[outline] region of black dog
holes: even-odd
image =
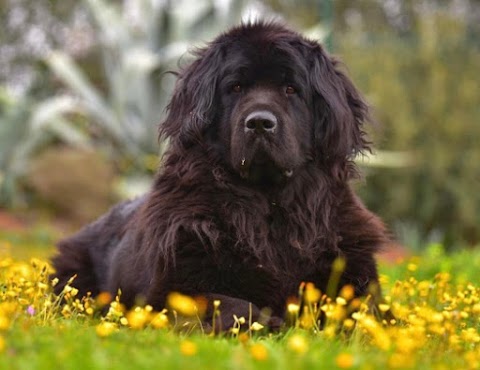
[[[324,291],[336,257],[343,257],[347,263],[339,285],[352,284],[357,295],[366,295],[368,286],[378,282],[374,253],[389,240],[384,227],[376,216],[369,212],[355,195],[348,183],[357,173],[353,157],[370,149],[362,127],[368,119],[367,106],[336,60],[329,56],[317,42],[309,40],[279,24],[261,22],[235,27],[195,53],[196,59],[180,73],[165,122],[161,125],[161,135],[170,140],[170,147],[150,192],[141,198],[118,205],[98,220],[59,244],[59,255],[52,260],[60,282],[55,289],[60,292],[70,276],[77,275],[74,284],[82,294],[108,291],[114,294],[121,288],[123,302],[130,307],[139,299],[161,310],[170,291],[222,300],[222,319],[225,326],[231,325],[233,313],[246,316],[250,301],[256,316],[259,308],[270,307],[274,316],[283,317],[287,298],[297,295],[299,284],[308,280]]]

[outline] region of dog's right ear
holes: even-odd
[[[206,48],[197,50],[194,54],[196,58],[191,64],[178,74],[178,78],[171,101],[167,107],[167,117],[160,127],[160,136],[169,139],[171,144],[175,146],[187,147],[196,142],[202,141],[203,135],[209,124],[211,124],[215,116],[215,104],[217,81],[222,60],[222,48],[217,46],[211,46]]]

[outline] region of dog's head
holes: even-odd
[[[229,167],[251,182],[269,183],[286,180],[308,163],[314,163],[337,177],[348,178],[351,159],[358,153],[369,149],[362,127],[368,117],[366,105],[352,83],[339,68],[339,63],[327,54],[317,42],[309,40],[277,23],[256,23],[237,27],[220,36],[205,48],[197,51],[195,60],[179,76],[166,121],[161,125],[161,133],[170,138],[173,145],[184,149],[194,145],[207,143],[223,156]]]

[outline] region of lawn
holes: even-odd
[[[480,369],[480,288],[478,274],[480,270],[480,249],[466,250],[448,256],[440,245],[428,245],[422,254],[392,263],[380,262],[382,284],[386,302],[379,308],[395,312],[396,320],[389,322],[376,320],[365,311],[365,305],[351,297],[348,289],[343,290],[337,300],[329,300],[312,286],[305,285],[302,298],[305,304],[301,312],[296,304],[289,307],[293,327],[276,334],[267,334],[260,324],[251,322],[246,318],[241,330],[215,336],[203,333],[197,320],[198,307],[190,297],[177,295],[170,298],[168,312],[152,312],[148,306],[125,312],[115,300],[105,318],[98,314],[106,298],[79,300],[73,287],[64,291],[65,304],[51,294],[51,288],[47,279],[50,267],[45,263],[52,251],[54,237],[40,229],[24,233],[0,233],[0,369],[268,369],[335,369],[374,369],[397,368],[434,369]],[[327,318],[323,330],[318,330],[313,320],[321,311]],[[359,311],[350,315],[353,307]]]

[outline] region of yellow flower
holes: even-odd
[[[240,343],[245,344],[250,340],[250,339],[249,335],[245,332],[239,334],[238,338],[240,342]]]
[[[336,336],[337,328],[336,324],[334,323],[333,323],[326,326],[323,331],[323,335],[327,338],[332,339]]]
[[[7,317],[0,312],[0,330],[5,330],[9,329],[10,325],[10,321],[8,317]]]
[[[382,304],[384,303],[378,305],[378,306],[380,310],[380,311],[384,312],[387,312],[390,308],[391,307],[387,304]]]
[[[102,337],[106,337],[110,335],[117,330],[117,326],[115,323],[107,322],[102,322],[96,326],[96,332],[98,336]]]
[[[308,349],[309,346],[307,341],[305,337],[301,335],[297,334],[291,336],[288,341],[287,344],[288,348],[294,352],[301,354],[305,353]]]
[[[417,270],[418,266],[414,263],[409,263],[407,266],[408,271],[413,272]]]
[[[198,350],[197,346],[194,342],[187,340],[183,340],[180,345],[180,349],[181,353],[185,356],[192,356],[196,354]]]
[[[289,303],[287,307],[287,311],[292,315],[297,315],[299,311],[300,307],[298,304],[293,303]]]
[[[238,327],[231,327],[229,331],[234,335],[238,335],[240,330]]]
[[[186,316],[194,316],[198,313],[198,309],[196,303],[194,299],[186,295],[180,294],[182,293],[173,292],[168,295],[167,300],[168,305],[172,309],[176,311],[180,314]]]
[[[467,352],[464,356],[465,359],[468,364],[470,369],[476,369],[480,368],[480,354],[479,356],[478,352],[470,351],[472,352]]]
[[[264,327],[263,325],[257,322],[253,322],[250,328],[251,330],[256,331],[262,330]]]
[[[46,290],[48,287],[48,285],[43,282],[39,282],[38,281],[37,286],[40,290]]]
[[[246,320],[245,317],[236,318],[236,316],[234,315],[236,319],[237,322],[242,325],[245,324]]]
[[[0,261],[0,268],[4,268],[9,267],[13,264],[14,260],[10,257],[8,257],[1,260]],[[5,248],[6,249],[10,249],[11,247],[10,243],[8,242],[2,242],[1,246]]]
[[[305,289],[304,294],[304,298],[306,302],[310,303],[314,303],[319,301],[321,297],[321,291],[316,288],[315,287],[313,283],[307,283]]]
[[[348,318],[344,320],[343,323],[344,328],[348,329],[352,329],[355,325],[355,321],[352,319]]]
[[[255,360],[262,361],[266,360],[268,357],[268,352],[266,347],[261,343],[254,343],[250,348],[250,352],[252,356]]]
[[[167,315],[166,316],[165,312],[159,312],[161,313],[157,313],[153,318],[150,324],[156,329],[160,329],[168,327],[169,323]]]
[[[345,369],[351,368],[354,364],[354,358],[352,354],[346,353],[340,353],[336,358],[335,363],[336,361],[336,365],[340,368]]]
[[[379,283],[382,285],[388,284],[390,280],[389,276],[388,276],[384,274],[380,274],[379,277]]]
[[[397,340],[397,351],[406,354],[408,354],[414,351],[417,347],[418,346],[416,341],[412,338],[411,338],[406,335],[402,336],[400,336]]]
[[[388,361],[389,368],[410,368],[414,366],[414,357],[410,355],[403,354],[397,353],[393,353],[390,357]]]
[[[303,310],[303,311],[299,319],[299,323],[302,328],[306,329],[310,329],[314,327],[316,323],[316,321],[314,313],[310,312],[309,307],[304,305]]]
[[[108,313],[107,314],[107,318],[114,319],[118,319],[124,316],[125,308],[119,301],[115,301],[110,304]]]
[[[437,312],[435,312],[429,316],[429,321],[436,323],[440,323],[444,321],[444,317],[441,313]]]
[[[67,304],[66,303],[63,307],[61,312],[62,314],[65,318],[69,318],[71,316],[72,312],[71,307]]]
[[[149,320],[149,312],[144,309],[140,307],[136,307],[133,311],[129,311],[126,316],[126,318],[128,321],[129,326],[134,329],[141,329],[146,326],[146,325]]]
[[[110,293],[106,292],[102,292],[96,296],[96,303],[101,307],[105,306],[111,302],[112,301],[112,297]]]
[[[465,330],[462,330],[461,336],[464,341],[468,343],[480,343],[480,336],[475,328],[469,328]]]
[[[326,317],[330,319],[330,318],[338,321],[342,321],[345,317],[346,315],[346,311],[345,307],[340,305],[335,305],[337,306],[332,306],[330,307],[332,308],[325,312]]]

